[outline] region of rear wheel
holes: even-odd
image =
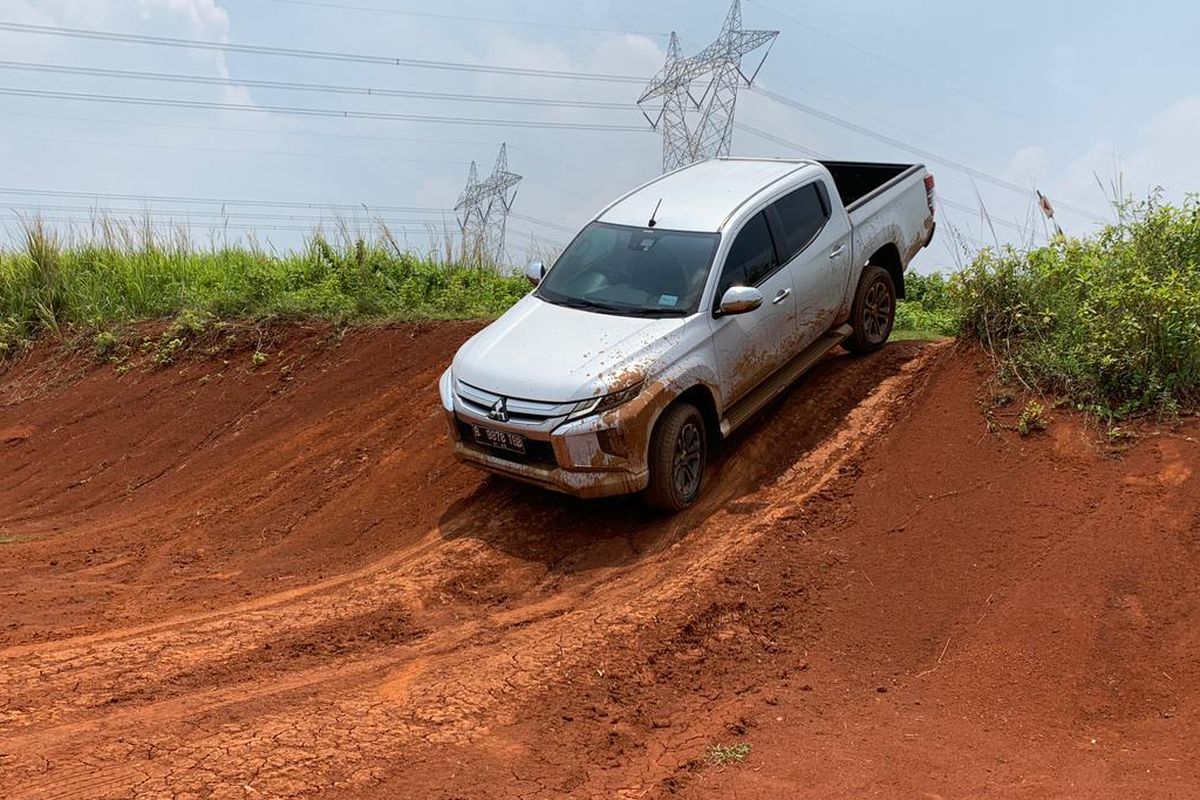
[[[650,505],[669,511],[679,511],[690,505],[700,495],[707,455],[706,429],[703,418],[696,406],[686,403],[680,403],[666,410],[658,422],[651,437],[649,456],[650,481],[644,498]]]
[[[864,268],[854,299],[849,322],[854,332],[843,344],[851,352],[860,354],[869,353],[882,347],[887,341],[893,328],[896,308],[896,289],[890,273],[885,268],[875,265],[868,265]]]

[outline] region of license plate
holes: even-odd
[[[490,447],[520,454],[526,454],[526,443],[525,436],[521,434],[497,430],[473,424],[473,435],[477,443]]]

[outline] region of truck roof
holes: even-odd
[[[808,167],[817,167],[816,161],[798,160],[736,158],[719,158],[696,163],[664,175],[634,190],[610,205],[595,219],[600,222],[641,227],[646,227],[657,205],[656,226],[663,229],[674,230],[719,232],[742,205],[781,180]]]

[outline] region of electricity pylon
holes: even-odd
[[[730,151],[738,89],[742,82],[750,86],[766,59],[780,31],[772,30],[742,30],[740,0],[734,0],[718,38],[692,59],[708,65],[712,78],[702,102],[701,120],[696,133],[696,151],[705,158],[729,155]],[[765,45],[766,49],[754,70],[747,76],[741,68],[742,58]]]
[[[478,260],[490,259],[494,263],[500,263],[504,255],[504,245],[507,217],[512,207],[522,176],[508,170],[506,143],[502,144],[491,175],[481,181],[478,177],[478,168],[475,161],[471,162],[467,183],[454,208],[458,215],[458,219],[463,238],[464,256]]]
[[[655,130],[661,127],[663,135],[663,171],[667,172],[698,160],[694,152],[693,137],[688,126],[687,111],[697,106],[690,93],[691,83],[703,73],[694,62],[680,55],[680,46],[677,33],[671,32],[665,64],[638,100],[639,106],[653,100],[661,99],[661,108],[654,118],[642,111]]]
[[[750,86],[766,59],[780,31],[742,29],[740,0],[733,1],[720,33],[712,43],[695,55],[685,58],[680,56],[678,38],[672,33],[665,64],[638,100],[639,104],[661,98],[662,108],[654,118],[646,115],[653,129],[661,128],[663,135],[663,172],[704,159],[728,155],[730,151],[738,88],[743,84]],[[749,76],[741,69],[742,58],[765,46],[767,48]],[[692,92],[693,83],[706,76],[710,77],[700,100],[696,100]],[[688,117],[691,111],[698,112],[699,118],[693,126]]]

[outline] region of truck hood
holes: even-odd
[[[459,350],[452,363],[454,377],[481,389],[508,397],[559,403],[590,398],[618,390],[645,376],[656,356],[669,347],[670,334],[684,327],[685,318],[644,318],[603,314],[547,303],[529,294],[498,319],[466,342]]]

